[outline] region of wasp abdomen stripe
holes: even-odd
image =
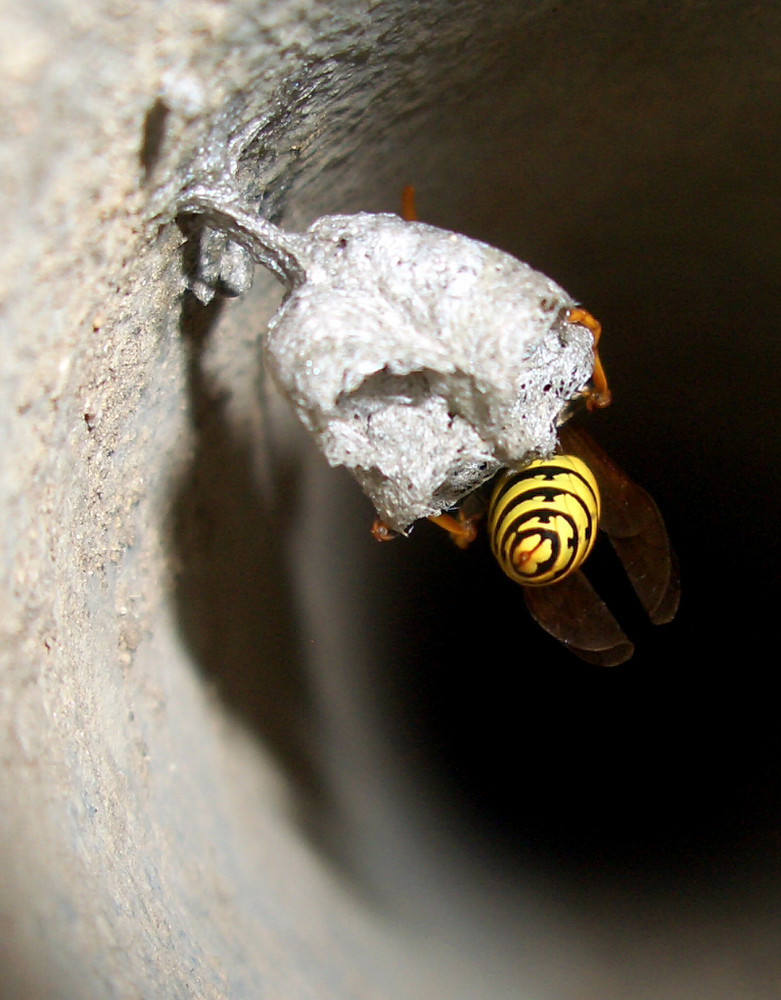
[[[516,582],[531,586],[546,585],[562,579],[581,565],[593,547],[600,518],[600,499],[596,480],[584,462],[574,456],[559,456],[554,459],[535,461],[521,471],[508,470],[500,475],[494,489],[489,510],[488,527],[493,553],[505,573]]]

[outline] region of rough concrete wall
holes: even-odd
[[[4,457],[5,563],[3,707],[3,989],[7,996],[214,996],[367,995],[391,991],[385,947],[335,884],[317,867],[285,825],[282,790],[257,750],[242,745],[192,674],[171,619],[171,548],[166,537],[166,497],[195,445],[187,426],[187,360],[179,333],[183,284],[179,229],[149,221],[151,199],[165,211],[174,176],[231,98],[264,108],[281,85],[297,91],[310,63],[323,75],[335,45],[358,57],[351,42],[369,22],[365,10],[347,4],[328,12],[288,4],[251,7],[173,5],[37,5],[3,12],[5,92],[8,104],[4,142],[3,397]],[[293,141],[282,102],[274,170],[287,179]],[[269,804],[239,819],[246,796]],[[265,884],[245,894],[255,872]],[[233,787],[221,767],[238,768]],[[310,112],[323,122],[323,104]]]
[[[770,867],[776,748],[762,672],[744,662],[743,622],[769,651],[778,549],[759,543],[778,501],[773,354],[778,263],[778,37],[774,5],[652,3],[4,4],[2,11],[2,668],[0,700],[0,957],[7,997],[773,996],[778,984],[778,888]],[[401,183],[415,180],[425,221],[460,229],[527,258],[586,301],[613,334],[613,375],[624,403],[605,425],[672,514],[688,580],[681,626],[624,678],[625,698],[589,679],[626,730],[595,714],[617,747],[639,726],[631,710],[648,702],[647,730],[658,757],[658,732],[676,734],[660,782],[715,790],[700,827],[719,826],[722,845],[661,810],[636,880],[630,862],[602,883],[606,856],[585,793],[561,783],[559,800],[574,794],[588,824],[534,794],[534,774],[552,785],[547,738],[528,716],[551,712],[557,741],[588,710],[598,712],[584,681],[526,642],[524,663],[544,662],[552,689],[541,713],[529,690],[524,724],[540,743],[519,750],[518,726],[464,680],[477,718],[476,762],[482,745],[513,758],[504,782],[563,818],[565,848],[502,867],[505,847],[486,856],[435,803],[434,759],[415,766],[419,738],[380,733],[383,720],[407,703],[389,665],[415,690],[393,633],[412,627],[412,597],[436,590],[432,619],[470,593],[468,627],[413,634],[416,670],[453,634],[479,665],[487,698],[504,680],[481,672],[502,657],[468,641],[475,622],[516,620],[494,594],[483,618],[474,591],[450,591],[419,555],[381,556],[357,542],[369,512],[328,473],[260,392],[255,339],[279,298],[272,280],[260,280],[250,297],[223,309],[184,304],[183,234],[168,217],[195,150],[221,144],[236,122],[267,114],[264,142],[243,168],[265,212],[292,229],[325,212],[394,209]],[[756,533],[744,542],[763,594],[724,582],[714,554],[743,515],[748,483]],[[557,833],[533,815],[526,842]],[[512,732],[511,746],[490,744],[497,730]]]

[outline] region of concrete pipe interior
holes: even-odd
[[[3,620],[2,995],[10,997],[299,997],[758,998],[779,991],[778,732],[769,666],[778,583],[779,438],[776,309],[779,257],[779,7],[770,3],[694,2],[318,3],[133,5],[120,17],[112,4],[5,12],[3,64],[9,111],[3,187],[5,196],[4,535],[9,550]],[[189,249],[170,209],[198,150],[244,120],[266,115],[262,139],[243,163],[271,218],[295,230],[323,213],[396,210],[402,184],[415,183],[421,219],[497,244],[552,276],[600,318],[615,404],[590,420],[592,433],[659,502],[681,561],[684,596],[678,620],[657,630],[646,624],[606,559],[598,581],[639,647],[632,662],[611,672],[584,666],[534,629],[518,594],[477,544],[464,555],[426,524],[393,546],[375,546],[367,532],[373,513],[350,478],[325,466],[264,380],[257,341],[282,292],[262,273],[247,296],[202,307],[184,291]]]

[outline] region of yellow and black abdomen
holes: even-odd
[[[592,549],[598,529],[600,516],[600,495],[595,478],[586,464],[574,456],[560,455],[548,460],[535,461],[521,471],[507,470],[499,475],[493,491],[488,514],[488,530],[493,553],[505,573],[516,582],[526,586],[542,586],[561,580],[580,566]]]

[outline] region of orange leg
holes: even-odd
[[[602,329],[601,325],[590,313],[580,308],[574,308],[569,311],[567,321],[585,326],[592,334],[594,345],[594,366],[591,386],[585,390],[586,404],[589,410],[610,406],[612,395],[608,386],[605,372],[598,351],[598,345]]]
[[[456,545],[460,548],[466,549],[476,537],[477,531],[475,524],[480,515],[473,517],[466,517],[460,509],[457,517],[447,514],[441,514],[427,519],[447,531]],[[398,533],[389,528],[381,519],[377,518],[373,523],[371,533],[375,541],[384,542],[391,541],[398,537]]]
[[[398,533],[389,528],[381,519],[377,518],[373,523],[371,530],[371,534],[375,541],[384,542],[391,541],[398,537]]]
[[[475,524],[477,518],[465,516],[460,509],[456,518],[448,514],[442,514],[435,516],[429,516],[428,520],[447,531],[450,535],[453,541],[459,548],[466,549],[476,537],[477,531]]]
[[[401,199],[401,217],[406,221],[417,221],[417,215],[415,203],[415,193],[413,185],[408,185],[403,188]]]

